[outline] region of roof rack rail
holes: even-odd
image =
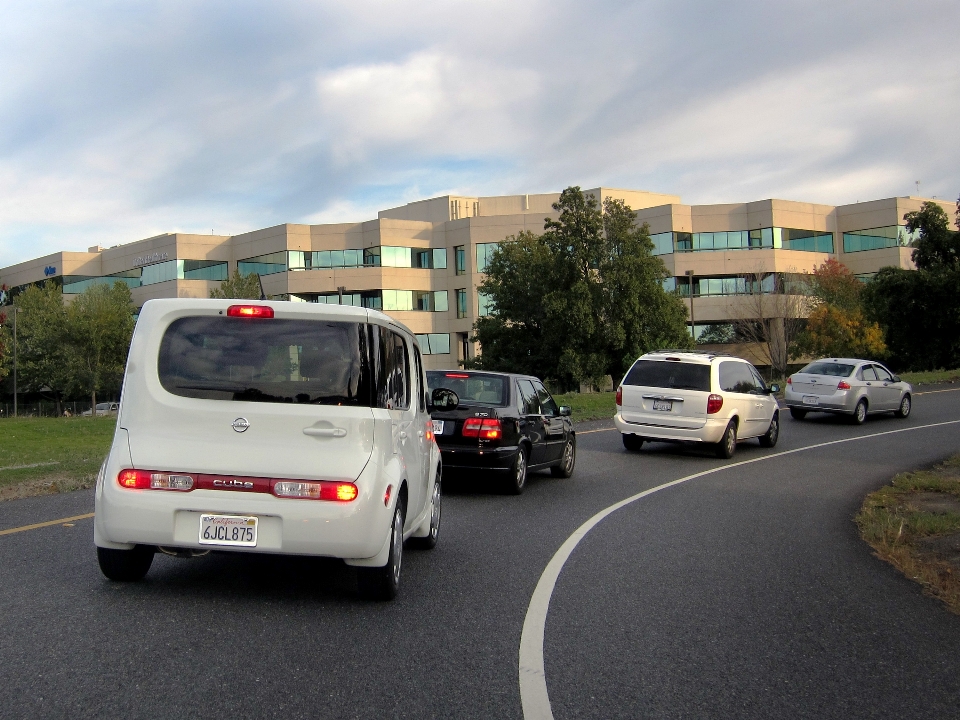
[[[662,349],[651,351],[647,354],[694,354],[703,355],[709,357],[737,357],[729,353],[701,350],[679,349]]]

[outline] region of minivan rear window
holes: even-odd
[[[824,362],[814,362],[804,367],[800,372],[807,374],[813,374],[838,377],[849,377],[853,372],[855,366],[851,364],[838,363],[834,362]]]
[[[160,384],[171,394],[192,398],[216,400],[366,406],[371,404],[371,376],[366,325],[359,323],[285,319],[268,320],[203,316],[177,319],[168,327],[161,342],[158,363]]]
[[[452,390],[458,395],[461,404],[475,404],[495,406],[505,406],[509,400],[507,377],[477,373],[428,371],[427,376],[428,386],[431,391],[438,388],[446,388]]]
[[[683,389],[710,392],[710,365],[672,361],[638,360],[628,372],[623,384],[628,385],[672,389]]]

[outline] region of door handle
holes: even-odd
[[[347,433],[346,429],[342,428],[324,428],[308,427],[303,429],[303,434],[315,437],[344,437]]]
[[[406,431],[401,430],[399,433],[399,436],[400,438],[405,440],[407,438],[407,434]]]

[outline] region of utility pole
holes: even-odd
[[[338,305],[343,305],[343,296],[346,290],[346,286],[337,286],[338,296]]]
[[[690,305],[691,327],[691,333],[696,345],[695,323],[694,308],[694,280],[695,278],[693,270],[686,270],[685,275],[689,278],[690,292]]]

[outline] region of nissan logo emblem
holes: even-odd
[[[246,418],[240,417],[235,420],[232,424],[232,428],[237,432],[240,433],[244,432],[248,429],[250,425]]]

